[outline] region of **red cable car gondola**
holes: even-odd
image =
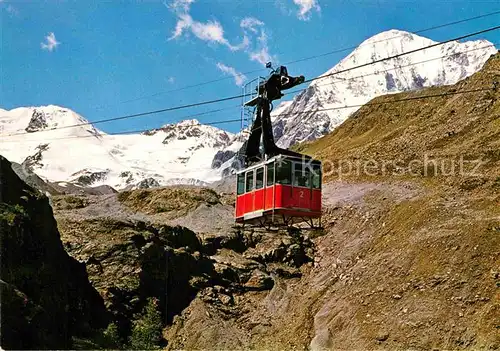
[[[307,221],[312,224],[314,219],[321,219],[321,163],[317,161],[304,161],[304,159],[291,156],[278,155],[265,161],[242,170],[237,173],[237,192],[235,218],[236,222],[262,225],[273,224],[289,225],[299,222]]]
[[[237,172],[237,192],[235,214],[235,223],[267,226],[276,225],[289,225],[306,221],[313,227],[315,219],[321,220],[321,162],[305,155],[277,147],[274,141],[270,117],[271,101],[283,97],[281,90],[288,89],[303,82],[305,77],[289,77],[285,66],[281,66],[278,70],[273,70],[269,78],[261,83],[257,88],[258,96],[247,102],[244,106],[256,106],[255,118],[248,138],[239,153],[245,167]]]

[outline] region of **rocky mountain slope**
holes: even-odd
[[[56,217],[68,252],[86,263],[91,281],[103,295],[115,317],[125,325],[147,296],[157,296],[167,316],[165,334],[168,349],[393,349],[397,348],[494,349],[498,347],[500,267],[498,259],[500,213],[497,204],[500,194],[486,190],[471,192],[452,187],[442,188],[420,182],[380,180],[374,182],[353,181],[327,184],[324,188],[324,231],[298,233],[255,231],[239,233],[230,227],[232,205],[218,197],[194,198],[189,203],[190,213],[185,213],[186,204],[172,205],[171,197],[159,196],[154,203],[151,196],[166,191],[175,196],[176,188],[136,190],[120,200],[118,195],[85,196],[78,209],[56,204]],[[197,219],[197,233],[159,223],[182,221],[201,208],[219,216],[226,207],[228,224],[216,227],[206,217]],[[137,204],[141,197],[150,208],[143,213]],[[166,254],[169,260],[166,268],[162,266]],[[156,282],[148,290],[146,281]]]
[[[73,347],[73,337],[87,337],[99,329],[107,326],[108,316],[102,299],[89,282],[85,265],[70,257],[64,250],[48,199],[19,179],[12,169],[10,162],[0,156],[0,221],[1,243],[1,286],[2,304],[1,345],[3,349],[67,349]]]
[[[358,175],[371,176],[389,175],[402,177],[427,176],[434,180],[437,175],[448,182],[469,182],[473,182],[479,187],[493,184],[500,173],[499,165],[500,153],[499,106],[498,102],[500,78],[500,54],[493,55],[480,71],[468,78],[452,86],[430,88],[415,92],[384,96],[373,100],[357,111],[340,127],[330,134],[316,141],[300,145],[296,149],[324,160],[327,169],[326,176],[329,180]],[[364,163],[372,161],[367,172],[363,171]]]
[[[364,106],[332,133],[314,142],[302,145],[299,149],[323,160],[327,166],[323,194],[325,232],[312,235],[314,263],[301,268],[301,276],[286,281],[273,275],[274,285],[268,294],[237,300],[238,313],[228,316],[216,305],[199,298],[189,306],[168,330],[173,348],[290,349],[462,349],[487,350],[500,348],[500,234],[500,187],[499,126],[500,91],[495,88],[500,80],[500,54],[489,59],[481,71],[453,86],[381,97]],[[476,159],[483,162],[475,174],[470,166]],[[418,100],[412,98],[445,93],[453,94]],[[451,172],[451,164],[464,159],[463,169],[458,163]],[[469,90],[480,90],[466,95],[454,94]],[[396,104],[383,103],[407,98]],[[436,163],[425,163],[425,155]],[[446,173],[441,172],[444,161]]]
[[[148,298],[155,298],[165,326],[171,325],[188,306],[199,299],[220,306],[228,316],[239,312],[234,300],[245,299],[249,295],[264,296],[273,286],[273,275],[282,276],[286,279],[300,275],[299,267],[312,260],[311,242],[300,236],[291,237],[286,233],[257,233],[248,236],[232,228],[231,216],[233,205],[211,189],[187,187],[169,187],[153,189],[141,189],[108,195],[57,196],[53,198],[56,217],[64,245],[68,253],[80,261],[85,262],[91,283],[101,294],[123,339],[130,333],[135,315],[144,308]],[[169,346],[174,347],[175,336],[164,333]],[[197,229],[197,233],[175,224],[179,222]],[[211,217],[198,216],[204,212],[208,213]],[[216,216],[221,216],[224,221],[217,221]]]
[[[277,113],[283,115],[276,118],[274,124],[274,132],[279,145],[288,147],[298,142],[315,139],[333,130],[362,105],[375,97],[386,94],[420,89],[424,87],[448,85],[453,84],[479,70],[490,56],[497,52],[493,44],[485,40],[461,42],[453,42],[346,72],[313,81],[306,89],[295,97],[292,103]],[[331,69],[323,74],[325,76],[363,64],[435,44],[432,40],[404,31],[390,30],[378,34],[366,40],[356,49]],[[326,111],[305,113],[314,110],[331,109]],[[351,108],[343,107],[355,105]]]
[[[319,231],[240,231],[232,227],[233,197],[204,188],[174,187],[134,190],[108,195],[57,196],[53,198],[55,213],[64,246],[72,256],[85,263],[90,280],[100,293],[123,335],[130,333],[130,320],[149,297],[156,297],[161,308],[167,349],[295,349],[299,350],[360,349],[456,349],[491,350],[500,348],[500,178],[499,135],[500,91],[494,89],[500,79],[500,55],[494,55],[478,73],[454,85],[380,97],[361,108],[332,133],[313,142],[301,144],[300,150],[322,159],[325,165],[325,182],[323,186],[324,229]],[[478,174],[470,174],[468,166],[442,174],[441,163],[462,160],[467,162],[482,159]],[[437,163],[417,163],[426,155]],[[424,99],[416,98],[429,95],[442,95]],[[339,181],[339,161],[343,177]],[[353,168],[347,173],[348,161]]]
[[[456,84],[379,97],[364,105],[331,133],[315,141],[301,144],[296,149],[322,159],[325,171],[323,191],[324,231],[266,231],[233,229],[234,195],[197,187],[171,187],[131,190],[103,194],[55,195],[51,198],[57,229],[47,199],[19,180],[6,159],[0,157],[0,221],[2,237],[2,347],[25,348],[115,347],[119,344],[75,344],[76,338],[91,340],[111,321],[122,347],[142,324],[138,315],[152,301],[163,330],[163,344],[167,349],[450,349],[492,350],[500,348],[500,153],[500,54],[492,56],[478,72]],[[137,137],[166,140],[170,127]],[[109,140],[91,127],[83,131],[92,140]],[[45,161],[36,155],[25,162],[20,172]],[[32,128],[46,128],[50,123],[37,114]],[[179,127],[188,141],[192,128]],[[94,171],[79,181],[98,179]],[[39,178],[31,177],[32,184],[46,186]],[[37,148],[42,156],[51,146]]]
[[[232,158],[245,139],[245,134],[235,135],[213,127],[200,125],[195,119],[165,126],[143,134],[109,135],[89,125],[83,117],[66,108],[54,106],[39,107],[19,108],[8,111],[0,109],[0,153],[46,180],[52,182],[65,182],[74,186],[92,186],[107,185],[117,189],[143,188],[179,184],[204,185],[225,175],[224,170],[231,166]],[[316,139],[334,129],[360,107],[344,108],[353,105],[360,106],[375,97],[383,94],[420,89],[424,87],[453,84],[479,70],[490,55],[497,51],[492,44],[482,39],[461,43],[455,42],[373,65],[314,81],[291,101],[285,101],[273,110],[274,132],[279,145],[288,147],[300,141]],[[324,75],[347,69],[351,67],[433,44],[432,40],[403,31],[390,30],[371,37]],[[318,110],[331,109],[326,111],[313,112]],[[78,127],[66,128],[73,125]]]
[[[495,284],[500,284],[500,278],[495,260],[498,221],[488,217],[496,207],[482,207],[489,202],[481,194],[448,190],[445,198],[430,187],[404,183],[390,185],[382,183],[338,183],[324,186],[326,232],[314,235],[309,239],[284,233],[256,232],[242,237],[226,226],[224,234],[215,234],[207,227],[208,232],[198,234],[198,238],[189,230],[135,221],[113,219],[114,215],[135,209],[135,205],[127,201],[130,195],[121,202],[116,195],[85,196],[77,207],[67,207],[70,197],[65,196],[54,206],[66,250],[85,263],[92,283],[104,296],[108,308],[125,329],[147,296],[157,296],[165,314],[170,316],[165,334],[170,349],[222,348],[226,349],[271,348],[341,348],[447,348],[496,349],[495,329],[499,314],[494,295]],[[455,223],[458,215],[466,221],[475,217],[475,234],[457,232],[457,226],[467,229],[467,225]],[[181,205],[164,210],[168,217],[186,216]],[[168,259],[167,270],[162,268],[165,249]],[[227,205],[215,204],[208,196],[207,201],[214,208]],[[481,207],[468,207],[478,200]],[[115,213],[119,202],[124,208]],[[203,197],[198,204],[193,207],[203,206]],[[130,194],[139,197],[141,190]],[[170,307],[166,296],[172,296]],[[164,203],[171,204],[169,196]],[[436,218],[430,224],[427,218]],[[154,194],[159,190],[146,190]],[[117,203],[109,202],[111,196]]]

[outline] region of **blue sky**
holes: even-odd
[[[361,1],[323,0],[250,0],[83,1],[0,0],[0,107],[6,109],[18,107],[54,104],[70,108],[91,121],[240,94],[240,80],[232,77],[231,73],[258,70],[269,57],[278,64],[358,44],[372,35],[391,28],[413,31],[498,10],[500,6],[499,1],[472,1],[450,0],[440,1],[368,0]],[[156,127],[184,119],[194,114],[227,107],[225,111],[196,117],[202,122],[239,118],[238,99],[230,102],[97,125],[105,132],[115,132]],[[428,32],[422,35],[439,41],[500,24],[500,14],[486,18]],[[343,52],[287,66],[291,75],[318,76],[333,66],[349,52]],[[226,77],[225,80],[191,89],[174,91],[186,86]],[[500,42],[500,30],[481,36],[493,42]],[[239,131],[239,123],[218,126],[233,132]],[[257,72],[246,75],[247,79],[257,77]]]

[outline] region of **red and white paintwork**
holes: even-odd
[[[321,189],[314,189],[289,185],[276,184],[256,190],[237,196],[235,213],[236,222],[241,223],[254,219],[262,219],[264,223],[269,222],[283,221],[283,216],[288,217],[299,217],[302,221],[306,218],[321,218]],[[277,217],[272,220],[272,216]]]
[[[236,223],[245,224],[284,224],[286,225],[321,218],[322,210],[322,200],[321,189],[299,186],[279,184],[274,183],[266,186],[267,172],[264,176],[264,188],[253,190],[236,196],[235,219]],[[271,162],[266,162],[260,165],[255,166],[238,173],[243,173],[251,169],[256,169]]]

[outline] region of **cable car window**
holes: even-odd
[[[244,193],[245,191],[245,178],[244,174],[238,174],[237,179],[237,195],[240,195]]]
[[[256,189],[260,189],[264,187],[264,168],[262,167],[260,168],[258,168],[256,172]]]
[[[253,178],[254,171],[253,170],[246,172],[246,192],[252,191],[254,189]]]
[[[311,188],[311,172],[309,167],[306,167],[305,172],[301,180],[304,184],[303,186]]]
[[[293,185],[295,186],[299,186],[299,179],[302,173],[302,164],[295,163],[293,166],[294,166],[294,176]]]
[[[273,186],[274,184],[274,163],[272,163],[267,165],[267,186]]]
[[[319,165],[313,165],[312,168],[312,185],[314,189],[321,189],[321,181],[322,177],[321,170],[321,166]]]
[[[293,185],[295,186],[306,187],[310,187],[310,171],[308,167],[304,168],[302,164],[298,163],[294,163],[294,180]]]
[[[292,163],[289,161],[283,160],[285,161],[279,161],[277,162],[276,173],[276,183],[280,184],[287,185],[291,184],[291,176],[292,174],[291,169]]]

